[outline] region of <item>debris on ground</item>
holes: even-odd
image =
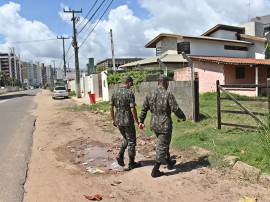
[[[94,200],[98,201],[102,200],[102,197],[98,194],[94,194],[96,195],[84,195],[85,198],[89,200]]]
[[[93,167],[88,167],[87,166],[86,171],[93,174],[98,173],[103,173],[105,172],[101,170],[101,169]]]
[[[257,200],[257,198],[256,197],[252,197],[244,196],[237,202],[256,202]]]
[[[114,180],[111,184],[112,186],[116,186],[122,183],[121,182],[121,181]]]

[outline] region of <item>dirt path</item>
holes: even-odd
[[[266,188],[259,184],[252,184],[237,178],[229,170],[218,170],[212,169],[204,165],[193,159],[185,159],[185,154],[178,151],[172,151],[177,158],[177,165],[175,170],[169,171],[162,167],[167,175],[154,180],[150,175],[153,164],[153,159],[155,143],[155,138],[138,137],[138,152],[137,159],[142,161],[144,166],[141,168],[130,171],[118,171],[109,169],[118,151],[117,148],[120,136],[117,132],[108,131],[108,120],[105,115],[89,112],[73,112],[62,110],[62,106],[73,105],[73,100],[52,100],[49,92],[44,90],[35,98],[38,105],[35,114],[37,118],[36,125],[36,131],[34,132],[32,154],[29,166],[28,177],[25,186],[24,202],[61,202],[72,202],[89,201],[83,197],[87,195],[99,194],[103,197],[102,201],[184,201],[201,202],[208,201],[237,202],[244,196],[255,196],[259,202],[266,202],[270,201],[270,189]],[[105,172],[93,174],[86,171],[87,167],[98,168]]]

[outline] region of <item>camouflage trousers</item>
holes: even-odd
[[[170,157],[169,149],[172,135],[172,133],[155,133],[158,139],[157,147],[156,148],[156,156],[155,161],[159,163],[164,163],[167,158],[171,158]]]
[[[129,157],[135,157],[136,155],[136,148],[135,150],[136,144],[136,132],[134,124],[129,126],[118,126],[118,128],[123,137],[121,147],[122,148],[125,150],[127,147],[128,149],[128,153]]]

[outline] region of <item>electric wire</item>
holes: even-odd
[[[54,40],[57,40],[57,38],[52,38],[50,39],[45,39],[37,40],[25,41],[21,41],[9,42],[14,44],[25,43],[39,42]]]
[[[106,9],[103,13],[101,17],[99,19],[93,28],[85,39],[79,47],[79,48],[83,45],[94,30],[98,24],[105,14],[113,2],[113,0],[111,0],[110,4],[108,5]]]
[[[80,23],[78,26],[78,29],[80,27],[83,22],[88,16],[92,10],[95,6],[98,1],[99,0],[96,0],[94,4],[88,12],[86,16],[84,18]]]
[[[78,39],[83,40],[88,34],[92,28],[92,26],[90,25],[86,27],[86,30],[85,28],[79,37],[78,35]],[[108,4],[110,0],[109,0],[106,2],[105,3],[96,15],[92,20],[92,22],[96,22],[101,14],[102,14],[103,10],[105,9]]]
[[[86,26],[92,19],[96,14],[100,8],[104,3],[106,0],[103,0],[102,2],[96,10],[92,15],[90,18],[80,30],[81,31],[77,31],[79,32],[75,35],[79,35]]]

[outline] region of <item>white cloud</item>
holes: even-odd
[[[30,60],[51,63],[50,59],[61,57],[63,51],[59,48],[61,43],[56,40],[48,40],[51,39],[56,39],[56,35],[44,24],[38,21],[30,21],[24,18],[19,15],[20,9],[20,5],[12,2],[7,4],[0,7],[0,12],[5,14],[1,16],[0,25],[0,35],[4,38],[5,42],[0,45],[0,52],[8,52],[9,47],[13,47],[15,49],[15,53],[19,53],[22,60],[24,61],[28,61]]]
[[[149,18],[140,20],[139,16],[135,16],[129,5],[124,5],[110,11],[109,16],[107,20],[102,20],[97,27],[92,35],[82,47],[80,51],[81,57],[95,56],[95,62],[111,57],[111,48],[109,34],[109,29],[113,29],[113,34],[115,49],[115,57],[149,57],[155,54],[154,49],[145,49],[144,46],[146,44],[160,33],[169,33],[195,35],[200,35],[217,24],[222,24],[239,25],[247,22],[248,11],[247,0],[229,0],[225,1],[207,0],[180,0],[182,1],[168,0],[157,1],[155,0],[138,0],[140,6],[149,12]],[[257,0],[251,5],[250,14],[251,18],[257,15],[266,15],[270,8],[270,2],[263,0]]]
[[[78,36],[78,45],[81,46],[79,50],[80,67],[85,67],[89,57],[94,57],[96,62],[111,57],[111,46],[109,34],[110,29],[113,29],[113,34],[115,53],[115,57],[149,57],[155,55],[155,50],[143,48],[146,44],[160,33],[169,33],[193,35],[199,35],[206,31],[217,24],[222,24],[239,25],[247,22],[248,18],[249,7],[247,6],[248,0],[228,0],[224,1],[210,0],[164,0],[160,1],[154,0],[137,0],[140,6],[150,14],[141,18],[133,13],[139,13],[132,10],[132,3],[128,3],[111,10],[110,11],[108,17],[101,20],[87,40],[82,44],[85,39],[93,28],[98,20],[97,18],[87,25],[83,31]],[[18,41],[26,41],[55,38],[56,34],[51,31],[48,26],[41,22],[35,21],[30,21],[20,16],[20,5],[11,2],[0,7],[0,14],[5,13],[0,20],[0,36],[4,37],[5,43],[0,45],[0,52],[6,52],[8,47],[14,45],[16,53],[18,51],[23,59],[40,60],[49,60],[56,57],[60,62],[62,58],[62,41],[58,40],[35,43],[11,43]],[[255,0],[250,7],[250,17],[266,15],[270,13],[270,0]],[[63,13],[63,8],[68,9],[66,5],[62,4],[59,13],[59,17],[69,25],[70,33],[72,30],[72,23],[70,20],[71,14]],[[81,18],[77,25],[79,25],[78,32],[82,26],[81,22],[86,22]],[[74,56],[69,60],[70,66],[74,66]],[[73,52],[73,47],[71,47],[67,58],[71,56]],[[66,49],[69,45],[71,40],[66,40]],[[68,33],[62,33],[63,37],[69,35]]]

